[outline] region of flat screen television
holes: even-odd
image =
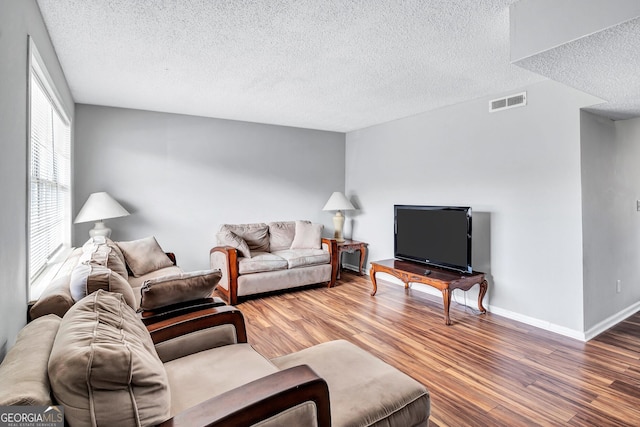
[[[472,273],[471,249],[472,213],[471,207],[435,206],[394,205],[394,257],[401,259],[468,273]]]

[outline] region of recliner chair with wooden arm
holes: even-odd
[[[264,358],[248,344],[242,312],[231,306],[199,306],[193,309],[183,307],[169,315],[160,315],[142,320],[125,302],[121,295],[99,290],[75,304],[62,320],[54,315],[44,316],[25,326],[0,367],[0,405],[62,405],[68,425],[189,425],[235,426],[252,425],[269,426],[296,425],[339,426],[344,425],[409,426],[428,425],[429,395],[424,387],[409,377],[346,341],[334,341],[271,360]]]

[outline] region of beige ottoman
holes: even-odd
[[[271,360],[278,367],[283,369],[303,364],[309,365],[315,372],[327,382],[330,396],[332,425],[349,427],[368,426],[407,426],[427,426],[430,412],[430,394],[424,386],[395,368],[385,363],[358,347],[344,340],[338,340],[325,343],[291,354]]]

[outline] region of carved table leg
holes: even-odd
[[[478,307],[481,313],[486,313],[486,309],[483,307],[482,302],[488,288],[488,283],[486,279],[479,284],[480,288],[480,290],[478,298]]]
[[[442,290],[443,298],[444,311],[445,323],[447,325],[451,325],[451,321],[450,318],[449,313],[451,298],[451,290],[449,289],[444,289]]]
[[[371,296],[375,296],[375,295],[377,291],[377,284],[375,275],[376,273],[375,265],[372,265],[371,269],[370,270],[370,278],[373,286],[373,290],[372,291]]]
[[[359,271],[359,275],[363,275],[364,274],[363,270],[366,252],[366,247],[363,245],[360,249],[360,256]]]

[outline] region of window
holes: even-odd
[[[29,164],[29,192],[28,247],[29,278],[31,285],[45,269],[56,253],[69,246],[71,238],[71,172],[70,161],[71,129],[70,122],[51,79],[32,39],[29,40],[29,135],[30,141]]]

